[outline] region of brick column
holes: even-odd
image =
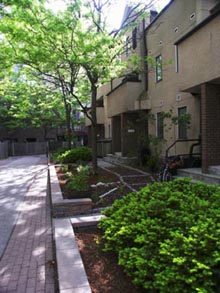
[[[208,83],[201,85],[201,110],[202,132],[202,171],[207,174],[209,166],[220,165],[220,85]]]

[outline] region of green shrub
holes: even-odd
[[[58,148],[50,153],[50,160],[54,162],[60,162],[60,158],[59,158],[61,154],[65,152],[66,151],[65,149],[60,147],[61,148]]]
[[[77,169],[77,174],[73,176],[67,184],[67,187],[70,189],[77,191],[87,191],[89,188],[88,180],[89,178],[90,170],[89,166],[82,166],[80,165]]]
[[[146,163],[150,170],[153,171],[153,172],[158,170],[161,163],[160,158],[158,156],[154,155],[152,156],[150,156]]]
[[[63,163],[75,163],[79,161],[90,161],[92,157],[92,152],[90,148],[83,146],[82,147],[78,147],[70,150],[65,151],[64,153],[59,156],[60,161]]]
[[[220,192],[219,187],[198,183],[192,184],[188,178],[162,183],[156,183],[147,186],[138,192],[130,194],[122,199],[115,201],[112,207],[106,209],[104,213],[107,217],[100,222],[100,226],[104,233],[105,249],[118,252],[119,264],[124,266],[126,273],[132,277],[135,284],[152,292],[169,293],[191,293],[195,292],[206,293],[220,292],[220,210],[219,206]]]

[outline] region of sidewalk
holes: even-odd
[[[25,193],[22,183],[20,186],[21,189],[17,188],[17,193],[24,192],[24,196],[16,209],[19,213],[17,217],[15,226],[0,261],[0,292],[16,292],[20,293],[37,292],[55,293],[55,278],[53,258],[52,239],[52,233],[49,204],[49,200],[46,193],[47,185],[47,167],[45,159],[44,162],[39,165],[37,169],[32,168],[32,178],[28,178],[27,188]],[[26,169],[26,175],[22,174],[22,176],[28,176]],[[25,171],[25,163],[23,167]]]

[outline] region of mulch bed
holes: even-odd
[[[76,237],[81,255],[85,268],[92,291],[92,293],[142,293],[147,292],[140,289],[136,289],[132,283],[130,278],[124,273],[123,268],[117,264],[117,257],[114,253],[110,252],[103,252],[100,245],[99,240],[101,236],[101,231],[97,228],[91,228],[87,229],[80,229],[75,232]]]
[[[142,289],[138,289],[132,284],[131,280],[124,272],[122,267],[117,264],[117,255],[110,252],[103,252],[102,249],[101,242],[98,240],[101,239],[101,231],[97,228],[90,228],[74,230],[82,258],[89,281],[93,293],[146,293],[147,291]],[[120,198],[132,192],[128,187],[119,182],[119,177],[101,168],[98,168],[98,174],[90,176],[89,184],[93,185],[91,198],[93,199],[93,207],[96,208],[111,206],[115,200]],[[137,184],[134,188],[138,189],[151,182],[149,176],[123,177],[124,181]],[[56,169],[58,178],[64,198],[68,198],[71,192],[66,187],[67,180],[61,168],[57,167]],[[136,171],[118,166],[115,167],[110,170],[123,176],[142,175]],[[98,197],[113,189],[114,188],[118,188],[101,199]],[[105,186],[102,184],[97,184],[98,182],[107,183],[112,183]]]
[[[124,182],[129,184],[133,188],[136,190],[139,190],[143,187],[152,182],[152,181],[149,175],[144,175],[137,171],[121,166],[114,166],[109,168],[110,172],[102,168],[98,168],[98,173],[90,176],[89,181],[89,185],[93,185],[89,196],[93,202],[93,208],[97,208],[106,207],[112,205],[115,200],[121,198],[126,195],[133,191],[119,181],[119,177],[112,173],[113,171],[123,177]],[[56,167],[57,174],[58,178],[61,188],[64,199],[68,199],[73,198],[73,192],[67,188],[66,183],[67,183],[67,179],[61,167]],[[108,195],[101,198],[99,197],[110,191],[111,191]],[[112,183],[106,186],[98,183]],[[70,171],[74,172],[70,167]],[[87,193],[84,197],[88,197]],[[83,196],[77,196],[82,198]],[[117,188],[114,190],[112,189]]]

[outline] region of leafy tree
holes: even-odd
[[[6,52],[10,52],[10,56],[13,63],[24,64],[27,70],[40,80],[49,85],[49,88],[58,89],[61,93],[62,97],[62,101],[65,107],[66,124],[68,129],[69,147],[71,147],[71,117],[73,101],[77,102],[81,109],[91,121],[92,128],[93,167],[95,171],[97,167],[96,140],[96,110],[97,88],[99,85],[121,74],[121,65],[117,57],[123,52],[123,41],[121,43],[120,32],[126,28],[140,16],[154,1],[148,1],[147,4],[139,3],[134,6],[134,8],[129,9],[120,29],[110,31],[106,24],[106,7],[108,7],[114,2],[110,0],[102,1],[91,0],[85,1],[75,0],[69,1],[64,12],[60,12],[56,14],[52,11],[45,8],[45,1],[41,0],[31,0],[15,1],[2,1],[4,5],[1,12],[2,16],[0,27],[0,31],[5,35],[1,42],[1,50],[6,56]],[[91,113],[88,112],[87,107],[89,90],[91,93]],[[8,4],[11,8],[6,10]]]
[[[72,111],[74,93],[74,89],[80,67],[78,59],[77,47],[74,40],[76,40],[75,34],[78,24],[78,8],[74,9],[75,12],[68,10],[61,14],[56,15],[51,11],[45,8],[43,1],[22,1],[18,3],[12,1],[9,12],[5,11],[0,25],[0,29],[4,36],[1,49],[4,52],[8,50],[12,50],[14,55],[11,57],[13,64],[21,64],[25,65],[26,74],[31,74],[45,84],[52,93],[56,90],[60,92],[65,109],[65,113],[68,136],[69,147],[71,147],[72,125],[71,117]],[[83,106],[83,97],[81,101]]]
[[[26,128],[30,127],[43,128],[44,132],[44,138],[46,139],[48,129],[60,125],[64,123],[64,107],[57,109],[57,105],[60,99],[59,93],[52,93],[42,86],[39,86],[39,84],[28,84],[27,81],[17,79],[17,80],[10,79],[6,77],[0,81],[0,117],[1,125],[3,125],[10,129],[17,128]]]

